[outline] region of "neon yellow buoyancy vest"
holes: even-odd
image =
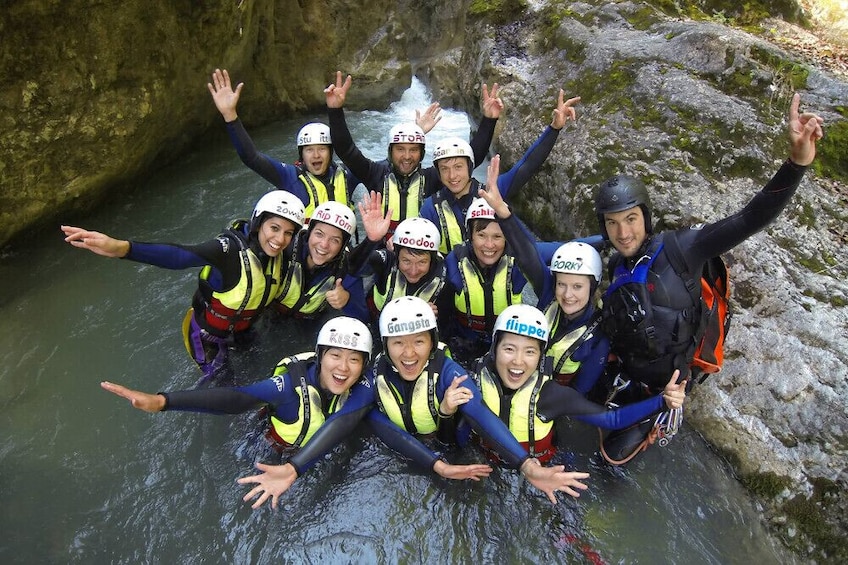
[[[494,268],[494,276],[490,283],[485,280],[477,265],[470,257],[471,252],[467,243],[455,250],[459,269],[463,284],[454,297],[454,302],[460,322],[472,329],[479,331],[486,331],[491,329],[497,316],[509,305],[521,303],[521,294],[512,292],[512,273],[514,266],[514,257],[504,254]],[[489,304],[491,311],[487,311],[487,301]],[[491,324],[485,323],[491,318]]]
[[[546,354],[553,359],[553,374],[573,374],[578,371],[581,363],[564,356],[567,351],[587,330],[587,326],[583,325],[575,329],[564,336],[560,339],[550,344],[547,349]],[[553,300],[546,310],[545,313],[550,329],[549,335],[554,336],[561,317],[561,311],[557,301]]]
[[[390,173],[384,178],[382,200],[384,213],[389,209],[393,209],[391,220],[396,223],[408,218],[418,217],[425,190],[425,180],[418,170],[412,174],[405,198],[405,207],[400,187],[394,172]]]
[[[386,281],[386,285],[385,293],[381,293],[376,283],[373,288],[373,298],[376,309],[382,311],[384,305],[388,302],[395,298],[409,295],[407,289],[408,284],[406,278],[400,271],[396,262],[391,268]],[[434,302],[444,286],[446,275],[443,258],[439,256],[433,259],[441,263],[436,268],[433,277],[427,282],[419,287],[413,295],[418,297],[428,302]]]
[[[433,204],[438,217],[438,226],[441,237],[439,251],[444,254],[450,253],[454,246],[462,244],[465,238],[464,222],[460,223],[451,205],[450,199],[453,195],[445,195],[446,190],[442,189],[433,198]],[[472,181],[472,190],[474,189],[474,185]]]
[[[320,393],[315,387],[308,383],[306,377],[308,365],[316,362],[316,355],[313,351],[285,358],[280,361],[275,368],[273,376],[281,376],[289,372],[292,384],[296,386],[296,392],[299,398],[300,404],[297,420],[291,423],[284,422],[271,415],[270,420],[274,433],[288,445],[298,447],[307,442],[325,421],[324,409]],[[340,410],[349,395],[349,391],[341,395],[333,397],[326,411],[328,415]]]
[[[338,166],[334,176],[329,187],[317,177],[304,169],[301,173],[298,178],[304,186],[307,194],[309,198],[309,202],[305,205],[305,217],[310,219],[316,206],[325,202],[333,200],[341,203],[346,206],[351,207],[348,197],[347,179],[344,167]]]
[[[498,377],[492,374],[488,368],[484,366],[478,369],[475,380],[479,383],[483,402],[503,421],[508,421],[509,430],[519,442],[529,445],[533,455],[535,443],[545,439],[550,435],[555,421],[545,422],[538,418],[536,408],[541,387],[551,377],[536,372],[513,394],[509,408],[508,420],[504,420],[505,415],[501,414],[501,384]]]
[[[424,435],[436,432],[438,427],[438,417],[437,413],[439,402],[436,393],[436,385],[445,360],[444,345],[440,343],[435,354],[413,385],[413,390],[409,404],[405,403],[403,396],[388,380],[386,376],[390,371],[394,371],[390,360],[383,353],[379,356],[375,365],[376,381],[379,406],[392,422],[409,433]]]
[[[205,320],[214,329],[226,331],[241,331],[248,327],[252,318],[263,308],[272,302],[278,293],[282,283],[284,258],[282,254],[270,259],[264,270],[260,259],[237,238],[240,247],[241,269],[239,281],[233,288],[222,292],[212,291],[210,302],[207,306]],[[201,269],[199,277],[204,285],[213,267],[208,265]]]
[[[304,288],[304,263],[299,259],[300,255],[299,247],[306,244],[305,236],[296,240],[293,250],[293,259],[280,287],[278,301],[292,312],[305,315],[315,314],[323,310],[326,304],[326,293],[335,287],[336,269],[327,269],[325,276],[321,277],[308,289]],[[342,249],[340,256],[347,251]]]

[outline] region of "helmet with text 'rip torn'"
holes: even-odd
[[[554,252],[550,264],[550,272],[557,273],[586,275],[594,278],[595,283],[599,283],[602,275],[602,261],[601,257],[595,248],[588,244],[582,242],[572,241],[562,245]]]
[[[316,342],[316,352],[320,358],[322,348],[339,348],[362,352],[364,356],[364,364],[368,364],[372,351],[373,343],[371,333],[367,326],[361,320],[345,316],[340,316],[330,320],[323,325],[318,334]]]
[[[438,343],[438,333],[436,317],[429,303],[416,296],[403,296],[392,300],[385,305],[381,312],[379,319],[379,331],[385,347],[386,340],[390,338],[416,334],[424,332],[430,332],[433,339],[431,352],[435,350]]]
[[[408,218],[399,223],[393,235],[392,240],[393,245],[397,246],[434,252],[438,251],[441,241],[440,233],[436,225],[428,219],[418,217],[413,218]]]
[[[305,213],[302,201],[297,196],[287,191],[277,190],[267,192],[256,204],[251,219],[249,231],[253,232],[258,230],[263,218],[263,214],[272,214],[288,220],[295,224],[298,231],[303,225],[305,220]]]
[[[497,318],[493,329],[493,344],[497,342],[497,337],[499,332],[511,333],[536,339],[542,342],[541,348],[543,352],[548,342],[549,325],[545,316],[539,309],[527,304],[514,304],[505,308]]]
[[[313,229],[317,221],[340,229],[345,235],[347,241],[356,232],[356,218],[352,210],[346,206],[336,201],[327,201],[316,206],[310,219],[310,230]]]
[[[646,186],[640,179],[627,175],[617,175],[600,184],[595,199],[595,210],[599,223],[600,230],[604,239],[609,239],[605,224],[604,214],[620,212],[638,206],[642,211],[644,217],[646,234],[652,234],[650,207],[650,200]]]

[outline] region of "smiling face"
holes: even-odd
[[[319,376],[319,383],[321,388],[335,395],[342,394],[351,388],[361,376],[364,368],[365,360],[362,352],[341,348],[330,347],[325,350],[321,358]]]
[[[605,227],[611,244],[627,259],[636,255],[647,237],[644,215],[641,207],[637,206],[622,211],[604,214]]]
[[[482,267],[490,267],[496,264],[504,254],[506,242],[504,235],[498,223],[490,220],[484,229],[477,229],[479,220],[476,220],[472,225],[471,245],[477,260]]]
[[[414,334],[387,338],[386,343],[386,352],[400,375],[406,381],[414,381],[422,374],[430,357],[433,344],[432,337],[429,331]]]
[[[423,276],[429,272],[431,261],[431,253],[426,251],[412,250],[401,246],[398,252],[398,268],[408,282],[413,284],[419,282]]]
[[[465,157],[442,158],[437,163],[437,167],[441,181],[448,190],[458,199],[470,192],[470,181],[469,160]]]
[[[316,176],[320,176],[326,173],[331,162],[331,149],[329,145],[307,145],[302,148],[302,156],[301,160],[309,172]]]
[[[308,251],[307,264],[310,268],[324,265],[333,261],[340,253],[344,243],[344,233],[341,229],[322,222],[316,222],[314,226],[311,230],[307,242]]]
[[[395,168],[404,176],[412,173],[420,164],[422,157],[422,145],[413,143],[396,143],[391,145],[391,161]]]
[[[258,231],[258,241],[263,252],[270,257],[276,257],[288,246],[297,230],[297,225],[290,221],[279,216],[271,215],[262,222]]]
[[[592,277],[588,275],[575,274],[569,273],[556,273],[555,297],[563,313],[568,317],[573,317],[584,310],[587,306],[589,302],[590,296]]]
[[[540,341],[533,338],[510,333],[502,332],[495,350],[495,368],[504,387],[511,390],[515,390],[521,387],[533,374],[538,368],[542,352]]]

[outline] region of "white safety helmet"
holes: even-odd
[[[393,144],[400,143],[420,144],[423,151],[425,144],[425,135],[422,129],[416,123],[403,123],[392,127],[389,133],[389,147]]]
[[[355,318],[344,316],[340,316],[327,321],[319,331],[316,342],[316,354],[321,355],[320,347],[334,347],[363,352],[365,365],[369,362],[373,345],[371,333],[367,326],[361,321]]]
[[[497,342],[497,335],[500,331],[533,338],[539,340],[543,343],[541,350],[545,349],[548,341],[549,325],[543,312],[532,306],[525,304],[513,304],[503,310],[496,320],[493,332],[493,344]]]
[[[301,128],[297,135],[297,147],[301,147],[309,145],[332,145],[330,130],[328,126],[321,123],[316,122],[307,124]]]
[[[482,198],[478,197],[473,199],[466,213],[465,224],[470,233],[470,221],[480,219],[487,220],[496,220],[497,218],[494,209]]]
[[[468,158],[472,162],[474,158],[473,151],[470,145],[465,141],[458,137],[450,137],[439,142],[434,151],[433,158],[434,163],[442,159],[458,157],[463,157]]]
[[[267,213],[282,217],[296,224],[297,231],[303,226],[305,219],[304,205],[298,197],[287,191],[277,190],[267,192],[257,203],[251,216],[250,231],[254,231],[258,230],[262,215]]]
[[[560,246],[554,253],[550,263],[550,271],[556,273],[577,274],[594,277],[595,283],[600,283],[602,271],[602,260],[595,248],[588,244],[576,241],[571,241]]]
[[[392,242],[395,246],[399,246],[433,252],[438,251],[441,241],[441,237],[437,226],[427,219],[419,217],[407,218],[398,224],[392,238]]]
[[[433,351],[438,344],[438,334],[436,317],[430,305],[421,298],[414,296],[404,296],[392,300],[385,305],[381,312],[379,319],[380,335],[385,345],[387,338],[416,334],[421,332],[430,331],[433,338]]]
[[[321,222],[339,228],[348,236],[352,236],[356,230],[356,217],[351,209],[337,201],[328,201],[322,203],[315,207],[310,219],[310,229],[314,226],[315,222]]]

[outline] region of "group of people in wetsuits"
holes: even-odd
[[[273,507],[291,484],[365,419],[378,437],[395,451],[446,478],[480,480],[493,470],[488,463],[455,465],[448,462],[441,447],[476,443],[493,461],[516,468],[555,503],[557,490],[578,497],[587,474],[548,464],[555,454],[554,420],[567,415],[605,429],[600,452],[609,463],[623,464],[645,448],[661,413],[678,424],[699,334],[702,305],[693,297],[687,273],[699,273],[705,261],[734,247],[773,221],[795,192],[823,134],[821,117],[799,111],[800,96],[794,95],[789,111],[790,158],[742,210],[717,222],[655,235],[646,185],[634,177],[619,174],[600,184],[594,201],[602,243],[613,248],[602,301],[603,259],[590,239],[559,243],[539,242],[504,201],[527,182],[546,159],[566,122],[575,120],[577,99],[558,94],[551,123],[515,166],[501,175],[499,155],[491,158],[485,185],[471,175],[486,157],[503,104],[496,85],[482,88],[483,120],[470,142],[450,137],[434,147],[432,167],[422,167],[426,134],[439,122],[438,103],[390,131],[387,160],[371,161],[358,150],[346,125],[343,108],[352,80],[339,72],[325,91],[330,126],[310,122],[297,133],[298,162],[289,166],[258,152],[237,116],[236,106],[244,84],[233,87],[228,72],[216,70],[208,87],[242,162],[277,187],[260,198],[249,219],[236,222],[215,238],[199,245],[154,244],[123,240],[73,226],[62,226],[67,243],[109,257],[120,257],[172,269],[200,267],[198,287],[183,325],[186,345],[210,386],[152,395],[104,381],[101,386],[146,411],[181,410],[229,414],[267,408],[269,440],[294,452],[283,465],[256,464],[262,473],[239,480],[254,486],[244,498],[257,508],[270,499]],[[226,386],[232,373],[227,354],[266,310],[278,317],[313,318],[321,322],[314,351],[284,357],[268,379],[242,386]],[[358,218],[353,210],[353,189],[361,182],[368,192],[357,204],[365,238],[352,246]],[[672,267],[667,250],[673,246],[682,253],[686,273]],[[522,303],[527,283],[538,299],[536,306]]]

